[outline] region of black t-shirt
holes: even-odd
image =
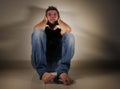
[[[54,57],[61,56],[61,45],[62,35],[60,34],[61,30],[62,29],[58,28],[55,30],[52,29],[57,25],[58,25],[57,21],[55,24],[52,24],[48,22],[47,25],[48,25],[45,29],[46,37],[47,35],[46,49],[46,53],[47,57]]]

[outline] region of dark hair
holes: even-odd
[[[57,11],[58,17],[60,17],[59,12],[57,8],[53,6],[49,6],[46,10],[46,15],[47,17],[47,13],[49,10],[53,10]]]

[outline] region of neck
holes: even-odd
[[[58,26],[58,21],[53,22],[55,23],[50,23],[48,20],[47,25],[49,25],[49,26],[52,30],[57,24]]]

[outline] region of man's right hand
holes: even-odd
[[[50,73],[46,72],[45,72],[42,77],[42,81],[46,84],[51,83],[53,83],[55,76]]]
[[[58,22],[61,28],[61,35],[64,35],[66,33],[70,33],[71,31],[71,27],[67,24],[64,22],[63,22],[59,17]]]

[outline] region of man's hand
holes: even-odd
[[[73,80],[69,77],[67,73],[62,73],[59,77],[63,82],[65,85],[69,85],[73,83]]]
[[[61,35],[63,35],[63,34],[71,32],[71,29],[69,25],[64,22],[63,22],[59,17],[58,22],[60,26],[62,31],[61,30]]]
[[[45,72],[42,77],[42,81],[46,84],[51,83],[53,83],[55,76],[50,73],[46,72]]]

